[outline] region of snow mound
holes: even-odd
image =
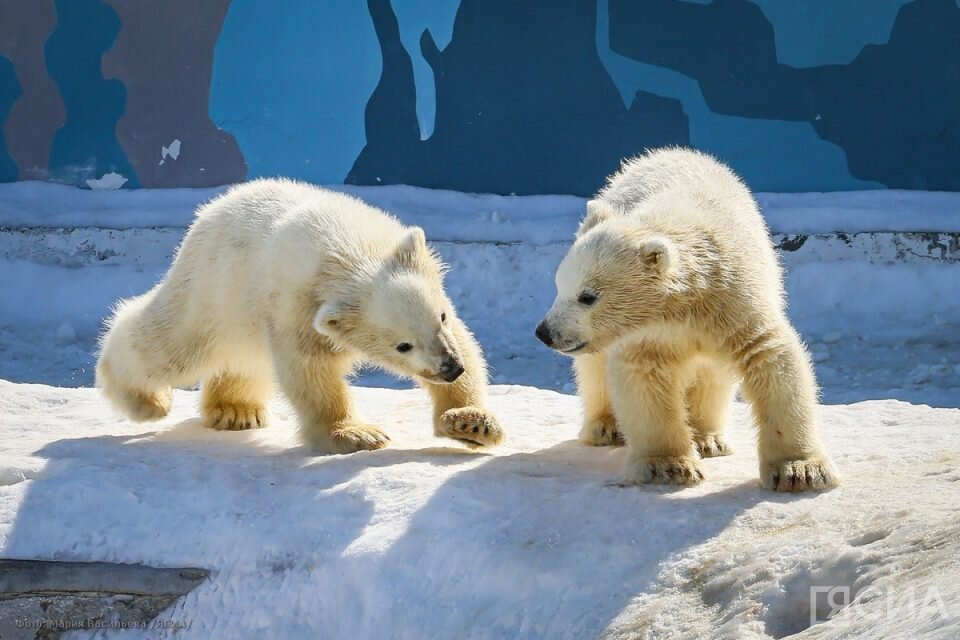
[[[293,413],[278,397],[269,429],[228,434],[203,429],[196,416],[197,393],[178,392],[171,417],[156,425],[131,425],[113,416],[95,390],[0,383],[0,555],[7,557],[199,566],[213,570],[210,579],[161,615],[182,637],[471,638],[699,637],[776,638],[803,631],[807,637],[956,637],[960,629],[960,525],[955,518],[960,506],[960,411],[881,401],[819,409],[824,438],[846,483],[826,494],[778,495],[757,488],[757,461],[746,406],[736,405],[730,424],[735,455],[706,461],[708,482],[691,489],[612,487],[624,450],[582,447],[574,441],[580,415],[576,397],[526,387],[496,386],[490,401],[510,433],[506,446],[479,454],[430,436],[428,398],[419,390],[354,389],[364,418],[389,430],[392,448],[343,456],[314,456],[295,444]],[[832,587],[812,609],[825,620],[811,627],[810,587]],[[915,603],[887,597],[915,592]],[[115,637],[139,637],[126,630]]]

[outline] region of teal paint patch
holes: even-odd
[[[749,0],[761,9],[774,28],[777,58],[777,62],[799,68],[812,67],[829,64],[847,64],[854,60],[867,44],[883,44],[888,42],[898,11],[911,0],[814,0],[796,1],[774,0]]]
[[[16,180],[18,176],[18,168],[7,149],[4,134],[4,125],[13,105],[22,96],[22,89],[17,79],[13,65],[6,57],[0,55],[0,182],[11,182]]]
[[[460,5],[460,0],[394,0],[392,4],[399,24],[400,38],[412,61],[414,81],[416,89],[416,111],[419,124],[421,141],[428,139],[434,131],[436,111],[436,88],[432,69],[421,51],[420,42],[424,31],[428,31],[441,52],[451,41],[455,16]]]
[[[218,126],[234,135],[248,165],[249,176],[282,175],[323,183],[342,183],[366,142],[363,112],[381,74],[381,51],[366,4],[352,0],[291,0],[280,3],[267,3],[256,0],[233,0],[216,47],[211,88],[211,117]]]
[[[66,110],[65,123],[54,136],[50,154],[49,178],[87,188],[87,180],[102,178],[105,174],[118,173],[126,179],[125,188],[139,187],[138,178],[115,136],[116,126],[125,109],[126,90],[120,81],[104,79],[101,69],[101,58],[113,45],[121,27],[120,21],[113,9],[98,0],[55,0],[58,22],[44,48],[48,74],[59,88]]]
[[[597,43],[600,58],[618,88],[625,103],[629,105],[638,90],[679,100],[689,120],[690,144],[696,148],[712,153],[733,166],[756,191],[852,190],[884,188],[879,182],[859,180],[850,174],[845,153],[842,148],[820,138],[809,123],[739,117],[717,114],[710,110],[696,81],[678,72],[662,67],[635,61],[612,50],[609,43],[609,0],[598,0]]]
[[[419,138],[412,62],[401,42],[397,22],[388,0],[368,0],[384,54],[384,75],[366,109],[368,142],[349,175],[348,182],[358,184],[398,183],[465,191],[503,193],[593,193],[626,156],[648,147],[689,143],[687,119],[678,101],[638,91],[627,110],[598,56],[596,46],[596,0],[564,3],[562,11],[550,0],[528,0],[516,3],[492,3],[485,0],[463,0],[457,14],[451,43],[441,51],[428,30],[421,39],[421,48],[435,75],[437,100],[435,132],[426,141]]]
[[[822,139],[840,146],[845,151],[850,174],[864,180],[878,181],[890,188],[960,190],[960,175],[956,170],[960,141],[956,105],[960,99],[960,14],[954,0],[915,0],[900,9],[887,43],[866,46],[849,65],[825,65],[800,69],[777,62],[773,26],[757,6],[745,0],[722,0],[705,6],[670,0],[647,0],[641,4],[626,0],[610,0],[610,46],[614,51],[633,60],[670,69],[695,80],[712,112],[745,118],[807,122]],[[818,190],[835,188],[812,181],[807,189]],[[779,155],[766,160],[777,162]]]

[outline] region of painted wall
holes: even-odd
[[[960,190],[960,0],[363,0],[207,0],[0,0],[0,181],[46,179],[89,187],[155,187],[210,186],[257,176],[286,175],[321,183],[406,184],[480,192],[590,194],[624,156],[661,144],[687,144],[713,152],[736,167],[756,190],[793,191],[883,188]]]

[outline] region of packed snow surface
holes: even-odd
[[[431,436],[429,400],[420,390],[355,389],[363,418],[385,428],[394,440],[385,451],[318,457],[295,444],[292,412],[278,397],[273,406],[273,425],[253,432],[216,432],[203,428],[196,416],[197,393],[179,391],[170,417],[154,425],[132,425],[113,415],[96,390],[0,383],[0,556],[204,567],[213,571],[209,580],[160,615],[180,627],[180,638],[590,638],[781,638],[798,632],[802,638],[956,638],[960,632],[960,412],[882,400],[818,409],[822,435],[845,481],[839,489],[819,494],[781,495],[757,487],[757,461],[747,408],[736,404],[730,426],[734,456],[706,460],[707,482],[689,489],[615,486],[623,449],[582,447],[575,440],[580,415],[576,397],[526,387],[496,386],[490,401],[510,434],[505,446],[479,454]],[[143,632],[123,631],[108,637],[137,638]]]

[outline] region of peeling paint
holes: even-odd
[[[801,248],[807,240],[808,236],[804,234],[799,234],[792,237],[788,235],[776,246],[783,251],[793,252]]]
[[[180,155],[181,143],[180,139],[175,139],[167,146],[163,146],[161,149],[161,159],[159,164],[163,165],[168,157],[176,161]]]
[[[86,183],[89,188],[95,190],[113,190],[120,189],[129,179],[115,172],[109,172],[97,179],[87,179]]]

